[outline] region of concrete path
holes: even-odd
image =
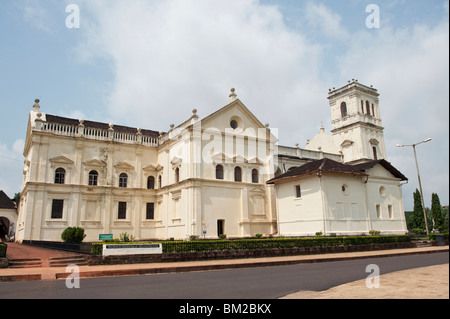
[[[312,291],[302,291],[286,296],[280,299],[449,299],[449,264],[445,264],[389,273],[380,276],[378,289],[377,287],[368,288],[366,284],[366,279],[334,287],[327,290],[318,292]]]

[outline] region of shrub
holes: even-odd
[[[226,239],[227,235],[225,234],[220,234],[219,237],[221,239]]]
[[[97,256],[101,256],[103,251],[103,243],[92,243],[91,248],[91,255]]]
[[[263,235],[261,234],[255,234],[255,237],[258,238],[262,238]]]
[[[347,245],[364,245],[399,242],[411,242],[411,237],[407,235],[390,235],[386,236],[360,236],[338,237],[323,237],[301,238],[285,238],[261,239],[218,240],[186,241],[171,241],[162,243],[164,253],[187,252],[222,251],[229,250],[246,250],[269,249],[281,249],[311,247],[331,247]]]
[[[444,232],[442,233],[430,233],[429,236],[430,240],[436,240],[436,235],[440,235],[439,234],[444,236],[444,240],[449,240],[449,234],[448,232]]]
[[[126,233],[121,233],[120,236],[120,241],[123,242],[133,242],[134,240],[134,236],[129,234],[125,232]]]
[[[376,230],[370,230],[369,233],[371,236],[376,236],[380,235],[381,232]]]
[[[321,232],[316,232],[315,235],[316,236],[318,237],[323,236],[323,232],[319,231]]]
[[[81,243],[86,236],[84,229],[79,227],[69,227],[65,229],[61,235],[61,239],[65,242],[70,243]]]

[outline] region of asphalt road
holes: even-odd
[[[0,299],[35,299],[99,299],[236,299],[275,299],[300,290],[322,291],[342,284],[366,278],[370,275],[366,271],[367,264],[377,264],[381,275],[395,271],[448,263],[449,259],[449,253],[434,253],[432,254],[355,260],[266,267],[238,269],[215,271],[149,275],[103,278],[96,278],[80,279],[80,288],[67,289],[65,280],[21,282],[8,282],[0,283]]]

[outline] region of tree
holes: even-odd
[[[442,206],[441,206],[439,197],[436,193],[432,193],[431,214],[431,216],[433,220],[434,225],[434,229],[436,229],[440,231],[443,231],[445,227],[444,226],[444,221],[442,213]]]
[[[449,207],[450,206],[446,205],[442,207],[442,213],[444,221],[444,231],[449,232]]]
[[[414,209],[413,213],[414,219],[414,228],[419,228],[423,230],[425,230],[425,224],[424,217],[423,208],[421,200],[421,196],[419,191],[417,188],[413,195],[414,197]]]

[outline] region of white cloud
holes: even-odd
[[[319,3],[310,1],[307,4],[305,9],[306,11],[305,15],[308,22],[311,27],[317,29],[327,38],[331,40],[345,41],[349,39],[350,34],[341,23],[342,17],[338,14],[327,7],[323,3]]]
[[[2,189],[6,194],[12,198],[14,194],[21,191],[22,181],[21,177],[23,168],[23,158],[22,154],[23,150],[23,140],[19,139],[13,143],[12,147],[10,147],[6,144],[0,144],[0,166],[2,169],[2,174],[0,174],[0,184]]]
[[[274,111],[284,114],[300,114],[303,106],[315,105],[325,100],[324,109],[312,109],[308,114],[314,119],[310,122],[315,131],[320,126],[321,112],[327,112],[326,99],[327,86],[318,79],[318,69],[320,48],[305,40],[303,36],[288,29],[285,25],[281,14],[274,6],[264,6],[253,0],[226,1],[186,0],[170,0],[166,1],[144,1],[86,2],[83,7],[88,8],[91,21],[82,20],[86,41],[78,50],[86,57],[105,56],[113,59],[115,74],[108,104],[109,110],[113,117],[125,120],[131,124],[157,130],[167,130],[171,123],[178,124],[190,116],[192,107],[198,108],[201,117],[228,103],[229,88],[235,87],[239,98],[264,122],[270,122],[272,127],[280,127],[287,122],[281,118],[276,119],[273,115]],[[296,119],[291,117],[293,130],[298,134],[301,130]]]
[[[448,89],[449,85],[449,58],[448,18],[432,27],[420,24],[400,29],[394,29],[390,27],[383,27],[376,32],[362,31],[354,35],[346,55],[340,60],[342,78],[357,78],[362,82],[374,85],[380,92],[380,108],[384,126],[388,160],[392,161],[411,181],[404,186],[405,204],[406,209],[412,209],[412,193],[418,186],[417,175],[412,150],[395,148],[395,144],[409,144],[416,143],[429,137],[433,138],[432,142],[418,147],[420,167],[426,205],[430,206],[431,192],[438,192],[442,203],[448,203],[449,105]]]
[[[26,4],[23,9],[23,16],[24,20],[37,28],[38,29],[50,33],[51,29],[48,23],[50,21],[50,17],[47,10],[40,4],[36,1],[26,1]]]
[[[279,10],[274,6],[266,6],[255,0],[212,1],[204,0],[181,0],[87,1],[81,2],[83,41],[78,48],[79,59],[93,61],[98,58],[111,60],[114,76],[108,84],[108,112],[105,117],[116,119],[117,124],[127,124],[155,130],[168,130],[170,123],[179,124],[190,116],[192,108],[198,108],[201,118],[228,103],[229,88],[235,87],[238,96],[263,123],[268,122],[279,131],[280,143],[293,145],[297,142],[304,146],[306,139],[314,137],[323,121],[326,128],[331,124],[327,98],[328,87],[344,85],[348,79],[355,78],[367,85],[373,84],[380,92],[380,103],[389,160],[411,179],[405,187],[405,197],[414,187],[415,164],[403,151],[394,147],[395,143],[412,143],[428,137],[434,137],[422,159],[423,177],[440,188],[441,203],[448,202],[448,55],[448,18],[432,27],[417,24],[398,29],[385,21],[380,29],[361,29],[353,33],[343,28],[341,16],[323,4],[307,2],[305,14],[308,29],[308,36],[287,27]],[[329,78],[340,78],[341,83],[329,83]],[[327,70],[338,70],[336,74],[326,74]],[[327,53],[331,57],[329,62],[323,60]]]

